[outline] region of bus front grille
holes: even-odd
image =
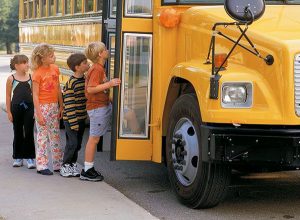
[[[295,97],[295,111],[297,116],[300,116],[300,54],[298,54],[295,56],[294,63],[294,79]]]

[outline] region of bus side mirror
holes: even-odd
[[[254,21],[258,19],[264,14],[265,8],[265,1],[263,0],[225,0],[224,5],[226,11],[229,16],[235,20],[242,23],[246,23],[250,24]]]

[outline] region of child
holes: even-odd
[[[33,131],[34,121],[33,114],[34,116],[34,110],[31,87],[32,83],[30,74],[28,74],[29,65],[28,62],[28,57],[24,55],[15,55],[11,60],[10,65],[11,69],[16,71],[15,73],[8,77],[6,85],[6,105],[8,118],[13,124],[14,135],[13,146],[13,167],[19,167],[23,165],[23,159],[27,159],[27,166],[29,170],[35,168],[35,164],[34,160],[35,156],[35,151]],[[12,92],[13,94],[11,99]]]
[[[93,62],[93,66],[89,70],[86,77],[85,90],[87,101],[87,110],[90,120],[90,131],[88,141],[86,145],[85,156],[84,168],[80,175],[80,179],[84,180],[95,181],[101,181],[104,179],[100,172],[95,171],[94,166],[94,158],[96,147],[102,135],[105,134],[110,127],[111,121],[111,107],[109,99],[109,88],[120,85],[120,80],[116,78],[109,81],[107,79],[104,67],[104,65],[109,56],[109,51],[105,47],[105,45],[101,42],[95,42],[89,44],[85,51],[87,58]]]
[[[76,163],[79,151],[81,147],[82,139],[85,128],[85,120],[87,117],[86,107],[85,88],[85,84],[84,73],[89,69],[89,65],[87,59],[85,55],[81,53],[76,53],[69,56],[67,63],[69,67],[74,73],[67,82],[64,88],[63,97],[64,109],[63,114],[63,118],[65,127],[66,135],[66,143],[63,160],[63,164],[60,170],[60,175],[64,177],[76,176],[80,176]]]
[[[37,152],[36,156],[37,170],[38,173],[44,175],[54,175],[48,168],[48,147],[50,147],[52,151],[52,155],[53,169],[55,172],[59,172],[62,161],[62,151],[60,146],[59,125],[59,119],[61,118],[63,106],[59,80],[59,68],[54,64],[56,58],[54,54],[54,50],[49,44],[40,44],[33,49],[31,60],[33,67],[33,99],[34,103],[37,132]]]

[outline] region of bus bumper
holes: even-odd
[[[234,164],[245,164],[261,166],[269,165],[281,168],[279,169],[292,169],[300,167],[300,126],[284,126],[279,127],[275,126],[263,126],[235,127],[228,125],[201,125],[201,146],[208,146],[206,147],[202,147],[202,161],[209,162],[224,162]]]

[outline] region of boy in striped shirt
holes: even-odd
[[[66,83],[64,87],[63,94],[63,106],[64,104],[63,118],[65,127],[66,137],[66,143],[63,160],[63,164],[60,170],[60,175],[64,177],[72,177],[70,176],[78,177],[80,174],[76,164],[78,153],[81,147],[82,139],[84,133],[85,127],[85,120],[87,117],[86,103],[85,90],[85,82],[84,73],[89,69],[89,65],[87,59],[85,55],[81,53],[73,53],[67,60],[67,64],[74,73]]]

